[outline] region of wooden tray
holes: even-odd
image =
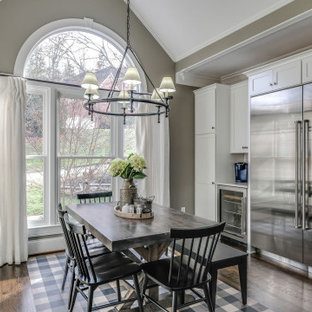
[[[139,220],[150,219],[154,217],[153,211],[149,213],[136,214],[134,213],[124,213],[120,210],[120,206],[115,206],[114,209],[114,214],[119,217],[129,219],[134,219]]]

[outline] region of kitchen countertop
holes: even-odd
[[[243,183],[235,182],[231,181],[233,182],[218,182],[215,184],[219,185],[228,186],[242,188],[246,188],[247,190],[248,186],[248,183]]]

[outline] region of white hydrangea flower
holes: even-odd
[[[134,170],[139,171],[141,171],[146,168],[146,163],[145,159],[141,156],[137,154],[134,154],[130,156],[128,160],[129,160],[130,163]]]

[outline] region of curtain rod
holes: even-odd
[[[37,79],[31,78],[21,77],[17,75],[10,74],[0,73],[0,77],[11,77],[22,78],[28,81],[39,82],[44,83],[55,84],[53,85],[67,86],[72,87],[81,88],[81,86],[74,84],[63,83],[59,82],[49,81]],[[103,88],[99,88],[99,90],[104,91],[110,91],[110,89]],[[112,92],[120,92],[120,90],[115,90]]]

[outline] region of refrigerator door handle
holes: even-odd
[[[301,167],[300,165],[301,161],[300,157],[301,147],[301,121],[296,121],[295,140],[296,147],[295,148],[295,200],[295,228],[301,228],[302,226],[301,221],[299,217],[300,194],[301,174]]]
[[[303,229],[309,229],[308,223],[307,216],[309,213],[308,205],[309,203],[309,169],[310,155],[309,148],[310,150],[309,143],[309,120],[304,120],[303,128],[304,136],[304,165],[303,186],[303,197],[304,201],[302,215],[302,225]]]

